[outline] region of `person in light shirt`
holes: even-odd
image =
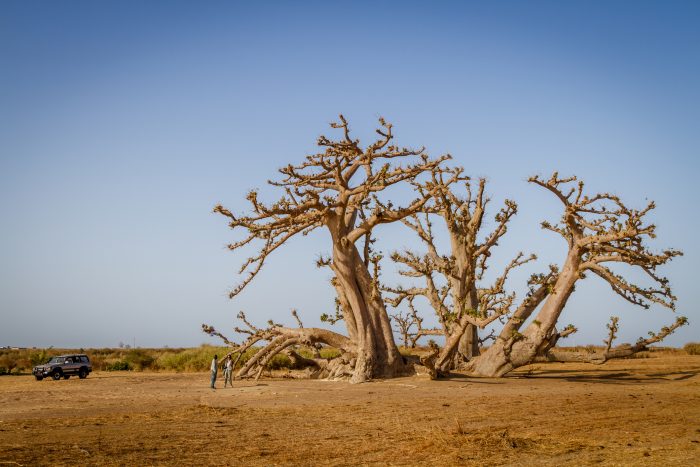
[[[210,386],[212,390],[216,390],[215,385],[217,375],[218,367],[218,357],[215,353],[213,360],[212,359],[210,370],[211,368],[211,386]]]
[[[226,388],[228,383],[231,387],[233,387],[232,380],[232,375],[233,363],[230,355],[225,358],[224,365],[224,380],[225,378],[224,388]]]

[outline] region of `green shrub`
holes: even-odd
[[[692,355],[700,355],[700,343],[696,342],[693,342],[685,344],[683,348],[687,354]]]
[[[131,369],[128,362],[126,361],[120,360],[107,365],[105,369],[107,371],[127,371],[131,370]]]
[[[225,347],[217,347],[209,345],[203,345],[197,348],[160,350],[151,368],[155,369],[180,372],[190,372],[205,371],[209,369],[213,357],[216,353],[222,359],[224,355],[231,350]]]
[[[277,354],[267,364],[266,368],[272,370],[278,370],[284,368],[291,369],[293,366],[290,358],[286,355],[281,354]]]
[[[29,359],[33,367],[34,366],[44,364],[48,362],[53,355],[49,353],[46,349],[39,349],[41,350],[30,352]]]
[[[145,369],[150,369],[155,360],[155,358],[149,354],[146,350],[142,349],[135,349],[128,351],[125,357],[125,361],[127,362],[130,369],[142,370]]]
[[[18,367],[18,353],[15,351],[5,351],[0,354],[0,365],[4,370],[4,372],[0,374],[11,374],[14,369]]]
[[[180,352],[166,352],[160,355],[156,360],[155,367],[159,369],[176,371],[180,372],[189,370],[196,371],[192,366],[198,366],[194,361],[192,353],[185,350]]]

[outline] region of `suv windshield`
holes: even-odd
[[[50,364],[60,364],[64,362],[65,361],[65,357],[54,357],[47,363]]]

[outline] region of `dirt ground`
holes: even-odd
[[[343,382],[315,381],[282,378],[234,382],[234,389],[208,389],[208,374],[142,373],[93,373],[85,380],[36,381],[30,376],[0,376],[0,465],[74,464],[85,465],[500,465],[700,465],[700,356],[653,355],[649,358],[614,361],[601,366],[548,364],[532,365],[504,379],[455,378],[433,382],[422,376],[353,385]]]

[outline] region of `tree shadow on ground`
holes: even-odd
[[[503,384],[506,382],[502,379],[496,378],[483,378],[471,376],[462,375],[458,374],[452,374],[448,376],[442,376],[438,378],[438,381],[465,382],[463,383],[493,384]]]
[[[517,374],[510,376],[516,378],[541,379],[547,379],[564,380],[570,382],[579,382],[609,384],[633,384],[642,383],[679,381],[688,379],[700,374],[700,369],[684,371],[675,371],[643,374],[645,373],[616,372],[612,372],[608,370],[579,370],[555,369],[553,370],[540,370]]]

